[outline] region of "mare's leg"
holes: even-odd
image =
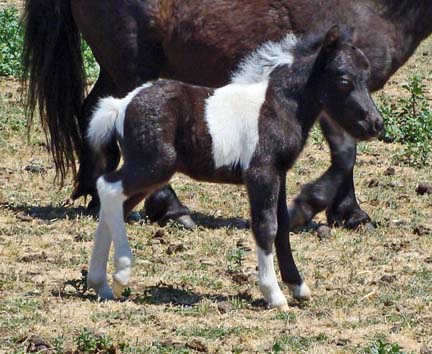
[[[354,228],[361,224],[370,220],[369,216],[361,210],[356,200],[353,179],[353,170],[356,158],[356,140],[343,130],[332,122],[327,118],[322,118],[320,122],[323,132],[329,144],[331,151],[331,165],[327,171],[319,178],[315,181],[304,186],[299,196],[294,200],[293,205],[290,209],[290,227],[293,228],[303,225],[309,221],[320,211],[327,209],[327,217],[330,224],[340,224],[344,223],[344,226]]]
[[[98,206],[99,201],[96,189],[96,179],[102,174],[105,169],[114,170],[117,166],[120,156],[117,144],[112,144],[104,149],[104,156],[97,156],[93,151],[84,138],[82,150],[79,154],[80,167],[75,182],[75,186],[71,196],[72,201],[83,196],[90,195],[92,198],[89,208]],[[112,80],[109,76],[106,71],[101,68],[99,77],[95,85],[85,100],[81,110],[79,120],[81,135],[85,137],[92,114],[99,99],[111,95],[116,95],[116,88]]]
[[[260,289],[265,299],[271,308],[278,308],[285,310],[288,308],[287,301],[278,284],[274,267],[273,246],[276,236],[278,227],[277,222],[277,203],[280,185],[280,180],[278,174],[269,171],[270,169],[257,173],[249,173],[246,179],[246,184],[249,196],[251,210],[252,224],[252,228],[257,248],[259,280]]]
[[[278,200],[278,208],[277,212],[278,228],[275,242],[278,261],[282,279],[288,286],[291,290],[295,299],[301,300],[310,299],[310,292],[309,288],[300,275],[293,257],[290,244],[289,231],[289,218],[286,200],[286,174],[284,173],[281,177],[281,182]]]

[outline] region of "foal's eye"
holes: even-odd
[[[339,78],[338,85],[340,89],[345,91],[349,91],[353,90],[354,86],[352,82],[352,81],[345,77]]]

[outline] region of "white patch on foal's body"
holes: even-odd
[[[223,166],[233,166],[239,164],[243,169],[247,169],[256,147],[258,140],[258,120],[261,108],[264,102],[268,84],[267,80],[259,83],[251,84],[230,84],[215,90],[213,95],[206,100],[205,113],[205,119],[212,139],[213,147],[213,156],[216,169]]]
[[[265,299],[268,303],[270,307],[275,308],[283,308],[287,306],[287,301],[278,284],[274,267],[274,260],[273,253],[267,253],[259,247],[257,247],[258,263],[258,267],[259,283],[260,289]]]
[[[240,62],[237,70],[231,75],[231,83],[245,84],[261,82],[267,80],[268,80],[270,73],[277,67],[281,65],[292,65],[294,58],[293,53],[298,41],[297,37],[294,34],[290,33],[277,43],[272,41],[266,42]]]
[[[147,83],[136,88],[123,98],[119,99],[111,96],[100,99],[92,116],[87,133],[87,136],[92,145],[96,148],[98,148],[108,142],[112,137],[114,129],[119,137],[123,138],[124,134],[124,120],[127,107],[132,100],[141,90],[152,86],[152,83]]]

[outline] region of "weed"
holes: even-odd
[[[108,353],[113,352],[113,348],[111,340],[108,336],[103,334],[97,335],[88,330],[89,329],[84,328],[80,333],[77,339],[77,349],[79,353],[87,354],[91,354],[95,353],[104,352]]]
[[[231,270],[239,270],[242,268],[245,257],[247,252],[244,248],[237,247],[231,251],[232,252],[228,254],[227,258],[230,263],[228,267],[230,271]]]
[[[394,105],[389,103],[388,99],[381,95],[381,100],[380,109],[386,124],[386,128],[380,139],[389,142],[397,142],[403,144],[403,148],[394,158],[399,162],[407,163],[409,166],[424,167],[429,163],[430,145],[432,141],[432,110],[428,103],[426,95],[426,86],[418,76],[412,76],[402,87],[408,95],[399,98]]]
[[[394,343],[389,343],[382,339],[378,339],[377,341],[373,343],[368,347],[361,353],[370,354],[403,354],[405,353],[399,345],[400,344]]]
[[[21,77],[22,71],[22,64],[21,57],[23,46],[23,41],[24,31],[17,8],[12,7],[8,7],[0,11],[0,76],[6,76]],[[99,71],[99,67],[95,60],[91,50],[85,41],[81,40],[81,48],[84,64],[84,69],[87,77],[93,82],[98,77]]]
[[[0,11],[0,76],[12,76],[19,77],[22,71],[21,62],[21,55],[23,44],[23,29],[19,17],[18,10],[12,7],[8,7]]]

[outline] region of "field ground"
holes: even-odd
[[[189,232],[173,224],[162,227],[135,222],[127,226],[136,261],[131,292],[125,301],[97,302],[92,291],[84,291],[82,272],[87,266],[96,219],[85,211],[83,199],[73,207],[61,206],[71,191],[70,182],[61,190],[53,186],[54,171],[40,129],[34,128],[28,144],[18,83],[3,77],[0,81],[0,353],[47,352],[91,352],[96,347],[107,352],[142,353],[189,353],[206,351],[212,353],[361,353],[381,349],[380,353],[432,353],[432,195],[418,195],[415,187],[421,182],[431,182],[431,168],[415,169],[397,164],[392,157],[399,146],[373,141],[360,145],[355,177],[360,204],[378,224],[378,228],[364,228],[355,232],[339,228],[332,230],[330,239],[320,240],[313,228],[292,234],[292,243],[297,263],[313,293],[312,301],[302,304],[290,300],[290,311],[285,314],[263,308],[256,278],[256,260],[253,241],[247,226],[248,208],[246,193],[242,187],[196,183],[181,175],[175,176],[172,183],[181,200],[192,209],[201,226]],[[288,177],[288,195],[294,197],[304,183],[321,174],[328,165],[328,148],[315,133],[301,159]],[[385,93],[394,99],[401,94],[400,84],[414,73],[422,75],[431,89],[432,40],[428,40],[385,88]],[[182,245],[179,252],[167,253],[173,246]],[[324,215],[319,215],[316,222],[325,222]],[[388,173],[388,167],[394,167],[395,174]]]

